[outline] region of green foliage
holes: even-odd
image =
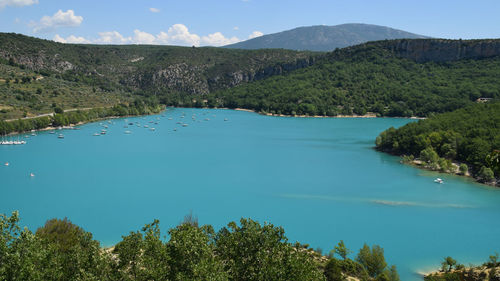
[[[341,241],[334,247],[334,253],[339,255],[341,258],[345,260],[350,253],[352,253],[352,251],[347,248],[344,243],[343,240],[339,240]]]
[[[441,270],[446,272],[450,272],[453,267],[457,265],[457,261],[451,257],[449,256],[445,258],[444,257],[444,261],[442,261],[441,266]]]
[[[384,255],[384,251],[381,247],[377,245],[373,245],[371,249],[366,243],[360,250],[355,260],[365,267],[370,277],[378,277],[384,270],[387,266]]]
[[[489,259],[485,264],[486,266],[490,268],[500,266],[499,253],[496,252],[494,255],[490,255],[489,258]]]
[[[130,281],[165,280],[300,280],[343,280],[348,275],[364,280],[371,280],[367,273],[370,269],[379,280],[398,280],[395,267],[378,270],[383,258],[383,250],[376,245],[367,255],[359,254],[361,264],[349,259],[339,260],[332,258],[325,262],[324,257],[309,249],[307,245],[292,245],[288,243],[283,228],[266,223],[262,225],[250,219],[241,219],[239,224],[232,222],[216,233],[210,225],[197,226],[191,219],[168,231],[169,240],[162,239],[158,219],[146,225],[139,231],[132,231],[111,249],[101,249],[98,242],[92,239],[92,234],[87,232],[67,219],[51,219],[34,234],[27,229],[22,230],[19,226],[19,215],[14,211],[11,216],[0,215],[0,280],[32,280],[36,281],[49,280],[59,281],[72,280],[117,280]]]
[[[234,222],[229,223],[227,227],[222,228],[217,235],[216,240],[216,254],[226,261],[225,266],[226,270],[231,273],[231,280],[322,280],[322,275],[308,254],[305,250],[293,248],[287,241],[283,228],[266,223],[262,225],[250,219],[240,219],[240,225]]]
[[[482,166],[478,173],[478,178],[483,182],[488,182],[494,179],[495,178],[494,175],[493,171],[491,169],[484,166]]]
[[[459,170],[462,175],[466,175],[468,171],[468,167],[465,163],[461,163],[459,166]]]
[[[449,163],[442,160],[438,164],[439,157],[449,160],[455,160],[467,164],[467,168],[478,178],[481,168],[486,174],[482,175],[481,179],[491,179],[491,170],[495,178],[499,176],[496,168],[498,158],[496,152],[500,147],[500,102],[491,102],[486,104],[475,104],[453,112],[436,115],[424,120],[410,123],[398,129],[390,128],[379,135],[376,140],[377,149],[400,155],[420,155],[421,160],[427,163],[430,167],[439,168],[440,164],[447,165],[446,169],[454,172]]]
[[[439,113],[451,111],[473,103],[478,97],[500,98],[500,80],[495,78],[500,70],[499,57],[476,60],[465,60],[442,63],[431,62],[421,63],[402,58],[391,50],[390,43],[376,42],[370,43],[335,51],[317,59],[316,63],[312,66],[281,75],[223,90],[209,95],[218,101],[217,107],[240,108],[252,109],[258,112],[292,115],[320,115],[335,116],[339,114],[362,114],[371,112],[384,116],[429,116],[433,113]]]

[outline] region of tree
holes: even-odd
[[[337,246],[334,247],[334,253],[337,254],[345,260],[350,253],[352,253],[352,251],[347,248],[346,247],[343,241],[344,240],[340,240],[340,241]]]
[[[271,224],[267,224],[261,225],[257,222],[250,219],[241,218],[239,225],[234,222],[230,222],[227,226],[221,229],[216,236],[216,255],[221,257],[224,261],[226,271],[231,273],[230,280],[323,280],[324,276],[318,269],[318,267],[306,249],[293,247],[288,243],[282,227],[276,227]]]
[[[446,272],[450,272],[453,266],[456,266],[457,262],[456,260],[449,256],[443,259],[445,260],[440,264],[442,265],[441,269]]]
[[[420,152],[420,159],[424,162],[425,162],[429,164],[437,163],[437,162],[439,159],[439,157],[432,147],[428,147]]]
[[[360,250],[355,260],[365,267],[368,273],[372,277],[376,277],[383,272],[383,271],[387,266],[384,255],[384,249],[377,245],[372,245],[372,249],[365,243],[363,247]]]
[[[483,165],[477,175],[479,179],[483,182],[488,182],[494,179],[494,174],[492,170],[491,169],[484,166]]]
[[[465,163],[461,163],[459,166],[459,170],[462,175],[466,175],[468,171],[468,167]]]

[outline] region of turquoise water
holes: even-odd
[[[103,128],[98,122],[81,126],[81,130],[63,130],[64,139],[58,139],[56,134],[41,132],[22,146],[0,146],[0,214],[19,209],[23,224],[34,230],[52,217],[67,217],[88,231],[105,245],[116,243],[122,237],[158,217],[164,231],[180,222],[192,210],[202,224],[212,224],[217,229],[234,220],[247,217],[284,226],[290,242],[298,241],[322,248],[326,254],[341,239],[356,252],[364,243],[381,245],[390,264],[396,264],[403,280],[420,280],[415,272],[436,269],[443,257],[451,255],[463,264],[484,262],[490,254],[500,250],[500,190],[476,184],[461,178],[424,171],[399,164],[398,158],[372,150],[373,140],[382,131],[391,126],[397,127],[408,123],[407,119],[305,118],[268,117],[242,111],[189,109],[169,109],[164,115],[128,118],[128,122],[139,122],[141,127],[134,125],[124,129],[125,119],[116,119],[110,124],[106,135],[92,136]],[[438,176],[446,181],[441,185],[432,182]],[[187,127],[179,126],[178,121],[188,123]],[[153,132],[143,125],[157,128]],[[194,113],[197,117],[196,122],[190,118]],[[186,118],[179,118],[184,111]]]

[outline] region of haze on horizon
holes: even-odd
[[[497,14],[500,9],[500,2],[495,0],[485,0],[480,3],[448,0],[438,1],[423,0],[416,4],[412,2],[389,0],[376,1],[360,0],[321,0],[299,1],[230,0],[212,1],[193,0],[181,1],[111,1],[15,0],[0,0],[0,32],[14,32],[45,39],[71,43],[126,44],[157,44],[191,46],[220,46],[234,43],[266,34],[270,34],[303,26],[322,25],[335,25],[347,23],[363,23],[385,26],[435,38],[465,39],[500,38],[500,19]]]

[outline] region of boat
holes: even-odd
[[[444,183],[443,179],[439,178],[437,178],[433,181],[436,183],[443,184]]]
[[[58,137],[59,139],[63,139],[64,137],[64,135],[63,134],[59,134]]]
[[[30,177],[34,177],[36,175],[34,173],[30,173]]]
[[[187,127],[189,125],[187,124],[182,124],[183,127]]]
[[[135,124],[131,122],[129,123],[127,124],[129,125],[133,125]]]
[[[9,162],[7,162],[3,165],[8,166],[9,166]]]
[[[149,126],[148,125],[144,125],[144,128],[148,128]]]
[[[100,134],[96,132],[96,133],[93,134],[93,136],[100,136]]]
[[[226,118],[224,118],[224,121],[228,121],[228,119]]]
[[[173,131],[177,131],[177,128],[174,128]]]
[[[101,130],[101,135],[104,135],[108,132],[106,130]]]
[[[151,131],[155,131],[155,128],[150,128]]]
[[[168,118],[168,120],[172,120],[172,118]]]
[[[52,130],[48,133],[51,134],[55,134],[55,132],[56,131]]]
[[[127,134],[131,134],[131,131],[128,131],[128,130],[123,133]]]

